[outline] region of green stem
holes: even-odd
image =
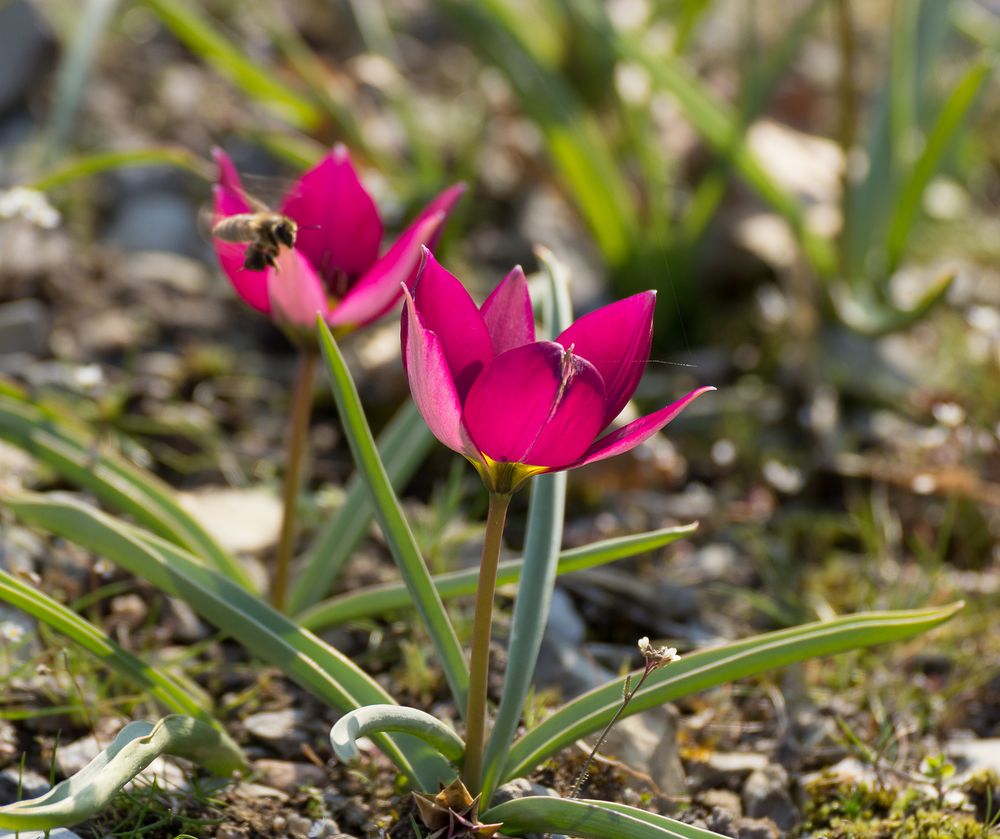
[[[296,531],[298,497],[302,482],[302,471],[307,445],[308,432],[313,400],[314,383],[318,356],[314,351],[303,350],[300,354],[294,387],[287,442],[287,460],[283,491],[283,516],[276,557],[275,573],[272,585],[272,605],[279,611],[284,611],[289,577],[289,572]]]
[[[471,646],[470,676],[466,720],[466,749],[461,779],[474,796],[480,791],[486,730],[486,713],[492,614],[503,531],[511,494],[491,492],[477,590]]]

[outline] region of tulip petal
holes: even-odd
[[[584,455],[566,468],[574,468],[615,456],[631,450],[660,430],[671,421],[699,396],[710,391],[715,391],[714,387],[709,386],[700,388],[689,393],[681,399],[653,413],[636,420],[621,428],[604,436],[591,445]]]
[[[317,312],[326,318],[329,308],[322,280],[317,275],[310,262],[295,249],[283,248],[277,258],[277,268],[267,271],[267,286],[273,312],[277,319],[286,324],[312,329],[315,325]]]
[[[652,321],[656,295],[654,291],[647,291],[603,307],[583,316],[558,336],[557,341],[588,360],[597,368],[605,382],[607,404],[604,417],[604,425],[610,423],[622,410],[634,392],[641,378],[649,356],[652,338]]]
[[[486,325],[478,308],[459,280],[439,264],[429,250],[423,247],[423,261],[413,288],[414,304],[424,326],[436,334],[448,363],[460,399],[463,403],[473,382],[495,355]]]
[[[213,245],[220,265],[239,295],[252,307],[264,313],[270,313],[270,304],[267,288],[267,271],[250,271],[243,267],[247,245],[227,242],[213,237]],[[217,182],[213,189],[214,199],[213,227],[224,217],[253,211],[244,196],[238,172],[228,155],[219,148],[212,150],[219,172]]]
[[[479,460],[478,452],[470,440],[462,419],[462,408],[451,372],[439,338],[422,323],[409,292],[405,291],[405,301],[403,313],[403,358],[414,402],[433,434],[444,444],[453,450]]]
[[[315,271],[329,284],[338,271],[354,279],[365,272],[377,259],[383,232],[383,227],[374,202],[362,184],[344,146],[339,145],[312,169],[303,174],[282,205],[281,212],[295,220],[299,226],[296,246],[311,262]]]
[[[521,463],[558,469],[573,462],[583,454],[601,428],[604,406],[604,388],[599,374],[589,362],[565,350],[560,344],[545,341],[516,347],[496,357],[474,383],[464,404],[465,423],[477,448],[495,461]]]
[[[535,338],[535,326],[533,312],[526,279],[523,270],[520,266],[516,266],[501,282],[485,301],[481,309],[482,315],[492,340],[494,351],[497,355],[515,347],[534,342]]]

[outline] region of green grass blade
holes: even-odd
[[[79,179],[121,168],[136,166],[170,166],[186,170],[209,183],[215,179],[214,168],[206,161],[190,151],[180,146],[157,146],[126,151],[104,152],[72,158],[39,177],[31,185],[34,189],[45,191]]]
[[[509,748],[517,729],[531,684],[550,608],[562,540],[565,511],[566,477],[565,472],[538,476],[533,482],[527,526],[522,573],[511,622],[511,633],[508,646],[508,662],[501,699],[485,751],[482,790],[483,801],[488,804],[498,783]],[[550,283],[547,305],[547,331],[550,336],[558,335],[572,323],[573,317],[567,269],[548,249],[540,248],[535,251]]]
[[[90,0],[79,5],[79,16],[74,22],[72,37],[57,74],[52,121],[49,127],[46,149],[46,159],[57,159],[64,154],[77,112],[85,93],[92,66],[102,40],[119,4],[119,0]]]
[[[242,644],[248,652],[279,667],[291,679],[329,705],[345,712],[367,704],[392,704],[392,697],[349,659],[219,573],[203,565],[184,550],[148,532],[117,521],[90,506],[74,500],[26,493],[2,496],[4,504],[21,519],[63,537],[102,556],[167,593],[186,601],[198,614]],[[423,788],[433,788],[437,780],[450,780],[448,765],[421,743],[403,738],[377,738],[384,753]]]
[[[0,807],[0,828],[7,830],[48,830],[55,827],[75,825],[86,820],[106,807],[116,793],[157,758],[163,755],[170,755],[197,762],[222,777],[229,777],[242,768],[242,756],[217,730],[195,719],[177,715],[162,718],[156,725],[142,721],[131,722],[120,731],[111,744],[75,775],[52,788],[49,792],[35,799],[20,801]]]
[[[197,718],[222,732],[224,727],[210,713],[211,700],[199,686],[186,678],[161,667],[153,667],[121,647],[96,626],[37,589],[0,569],[0,599],[50,626],[93,655],[109,668],[150,695],[168,711]]]
[[[981,58],[969,68],[951,92],[936,119],[926,140],[923,150],[901,185],[890,219],[887,236],[888,268],[890,272],[898,265],[902,257],[914,223],[921,208],[923,195],[931,179],[938,170],[945,155],[962,126],[985,83],[992,73],[992,63]]]
[[[285,121],[296,128],[308,130],[320,123],[321,115],[319,109],[299,92],[279,81],[272,69],[262,67],[249,58],[243,50],[221,33],[196,5],[186,0],[143,0],[182,43],[251,98],[264,104]]]
[[[331,744],[338,758],[343,761],[357,760],[361,756],[356,741],[360,738],[374,733],[387,732],[407,733],[422,739],[455,766],[460,766],[465,754],[465,743],[454,730],[435,717],[421,710],[397,705],[370,705],[345,714],[332,728],[330,734]]]
[[[485,823],[503,822],[502,832],[516,835],[552,833],[559,833],[583,839],[721,839],[726,839],[723,835],[624,805],[615,805],[602,801],[563,799],[555,797],[530,796],[509,801],[487,810],[480,818]]]
[[[414,606],[405,585],[401,583],[388,583],[368,587],[332,598],[310,608],[295,617],[300,626],[315,631],[351,621],[373,617]],[[690,535],[697,529],[697,523],[605,540],[562,552],[558,557],[557,576],[602,565],[657,549]],[[442,599],[448,599],[475,594],[478,577],[478,567],[433,576],[432,580]],[[515,559],[499,563],[497,586],[517,583],[521,578],[525,559]]]
[[[288,608],[293,615],[311,608],[327,594],[346,560],[360,544],[372,519],[373,508],[364,480],[356,473],[348,483],[344,504],[315,537],[304,557],[303,563],[290,592]],[[396,490],[401,489],[411,478],[430,450],[434,439],[412,401],[408,400],[385,428],[379,438],[378,450],[390,482]]]
[[[347,437],[359,474],[363,477],[373,500],[376,516],[420,616],[429,633],[440,658],[446,679],[459,708],[464,708],[469,676],[466,661],[447,613],[436,590],[380,457],[355,386],[342,355],[326,324],[318,320],[320,344],[327,367],[344,432]]]
[[[93,437],[52,413],[15,397],[0,394],[0,438],[32,454],[71,482],[92,492],[108,504],[132,516],[142,524],[190,551],[248,590],[254,587],[249,575],[237,559],[228,554],[175,499],[171,488],[150,473],[136,466],[116,453],[103,449]]]
[[[799,661],[910,637],[926,631],[951,618],[963,605],[958,603],[943,607],[915,610],[860,614],[769,633],[689,655],[659,671],[654,672],[626,708],[625,717],[692,693]],[[617,679],[585,694],[563,706],[516,742],[511,750],[504,776],[505,781],[526,774],[564,746],[603,729],[621,705],[621,680]]]

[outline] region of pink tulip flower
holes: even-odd
[[[703,386],[659,410],[608,433],[601,434],[625,406],[638,385],[650,352],[655,291],[643,292],[584,315],[553,341],[536,341],[531,303],[523,271],[518,267],[511,271],[479,309],[459,281],[425,249],[423,263],[411,291],[407,288],[401,326],[404,363],[414,401],[434,435],[443,443],[472,461],[492,493],[511,493],[531,475],[575,468],[629,451],[664,427],[698,396],[715,388]]]
[[[271,316],[288,329],[312,332],[318,312],[333,330],[343,333],[376,320],[393,307],[401,297],[401,284],[411,284],[420,264],[421,246],[434,247],[449,214],[466,187],[458,183],[438,195],[380,257],[384,226],[372,198],[362,184],[344,146],[338,145],[314,167],[302,175],[276,211],[294,221],[298,227],[293,248],[281,248],[276,258],[277,266],[252,271],[243,266],[248,245],[213,239],[219,262],[239,295],[254,308]],[[259,212],[248,199],[232,161],[222,150],[213,151],[219,173],[215,188],[214,226],[226,216]]]

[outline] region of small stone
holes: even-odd
[[[578,645],[582,643],[585,637],[586,629],[584,621],[577,611],[569,594],[562,589],[557,587],[553,590],[551,604],[545,631],[546,637],[557,643],[569,645]]]
[[[287,816],[288,832],[297,839],[306,839],[309,835],[312,825],[312,821],[308,818],[298,814],[294,813]]]
[[[56,828],[48,831],[36,830],[21,831],[17,833],[5,831],[0,831],[0,839],[37,839],[81,839],[78,834],[66,828]]]
[[[218,826],[216,830],[216,839],[246,839],[249,834],[249,828],[245,826],[239,826],[232,824],[226,823]]]
[[[752,818],[770,818],[782,831],[790,831],[800,822],[800,814],[789,793],[789,780],[787,772],[779,764],[770,764],[765,767],[753,771],[744,785],[742,795],[745,813]]]
[[[751,773],[768,765],[766,756],[747,752],[713,752],[703,759],[689,761],[687,767],[688,779],[693,789],[699,790],[716,788],[739,789]]]
[[[280,499],[272,492],[262,489],[236,489],[221,487],[210,487],[194,492],[180,494],[181,505],[198,520],[223,547],[234,553],[250,553],[263,550],[276,543],[281,525],[282,511]]]
[[[726,789],[712,789],[700,794],[697,799],[706,809],[723,811],[735,819],[740,818],[743,813],[741,797],[736,792]]]
[[[312,823],[308,833],[308,839],[334,839],[345,836],[340,830],[339,826],[336,821],[330,818],[322,818]]]
[[[325,782],[327,775],[323,768],[310,763],[268,759],[260,759],[255,762],[254,766],[262,781],[267,785],[289,793],[305,786],[320,786]]]
[[[38,357],[48,353],[48,343],[51,320],[48,309],[39,301],[32,299],[24,299],[0,305],[0,356],[17,353]]]
[[[974,771],[988,769],[1000,773],[1000,738],[986,738],[973,740],[954,740],[948,743],[945,748],[946,754],[958,760],[961,764],[959,768]]]
[[[736,829],[735,835],[736,839],[780,839],[781,833],[776,825],[769,819],[758,819],[745,817],[738,820],[735,825]]]
[[[233,790],[234,794],[245,800],[254,801],[269,798],[274,798],[281,802],[287,801],[288,795],[282,791],[262,784],[244,782],[237,785]]]
[[[493,806],[512,800],[530,796],[537,796],[558,797],[558,793],[551,788],[532,782],[525,778],[518,778],[499,787],[494,794],[491,804]]]
[[[38,773],[26,768],[22,773],[19,766],[10,766],[0,772],[0,806],[18,801],[18,789],[20,783],[20,800],[24,800],[36,798],[48,792],[51,787],[47,779]]]
[[[247,732],[258,739],[274,745],[288,745],[292,746],[303,741],[303,727],[305,723],[305,716],[299,711],[292,708],[279,711],[262,712],[251,715],[244,719],[243,723]]]

